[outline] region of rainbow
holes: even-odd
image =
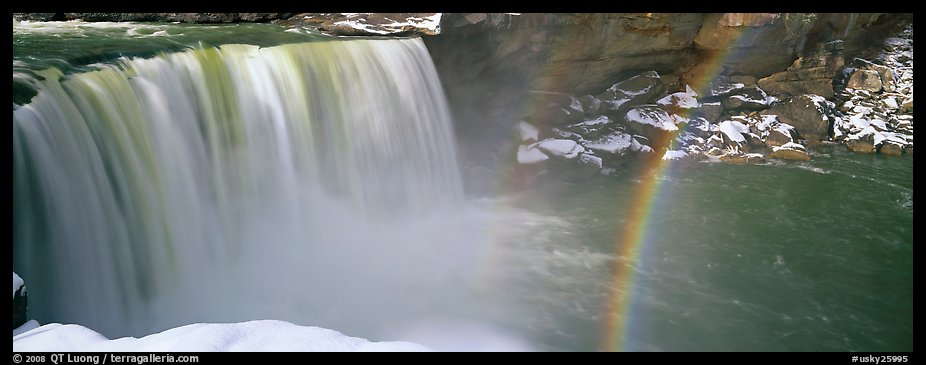
[[[653,158],[647,161],[642,171],[643,177],[634,190],[634,200],[630,203],[629,214],[615,244],[617,254],[613,263],[611,284],[603,308],[603,327],[599,350],[605,351],[624,351],[632,331],[633,305],[634,293],[639,291],[639,284],[636,279],[635,266],[639,263],[645,244],[652,235],[649,224],[653,216],[654,208],[660,200],[664,178],[669,171],[672,161]],[[724,66],[731,61],[732,52],[740,43],[757,35],[754,31],[762,28],[746,26],[731,28],[737,30],[726,34],[725,41],[729,46],[717,51],[707,52],[700,61],[697,66],[687,73],[688,83],[698,95],[704,95],[713,81],[722,73]],[[671,140],[670,148],[674,143],[675,135],[670,134],[665,137]],[[681,115],[687,118],[691,115]]]

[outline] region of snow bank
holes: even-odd
[[[175,328],[159,333],[140,338],[127,337],[111,340],[94,331],[80,325],[52,323],[13,336],[13,352],[57,352],[70,351],[125,352],[170,351],[174,352],[235,351],[293,351],[365,351],[431,351],[426,347],[412,342],[373,342],[360,338],[347,336],[333,330],[316,327],[299,326],[288,322],[272,320],[262,320],[238,323],[216,324],[193,324]]]

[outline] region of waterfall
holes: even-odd
[[[233,44],[98,65],[95,71],[65,75],[55,68],[37,72],[43,79],[32,102],[14,110],[14,265],[29,282],[31,313],[36,319],[84,324],[108,336],[139,335],[180,323],[252,319],[256,316],[279,317],[317,316],[326,310],[316,292],[350,301],[353,294],[332,284],[359,267],[370,267],[365,285],[376,289],[378,279],[390,280],[375,259],[356,257],[363,250],[382,260],[401,261],[401,256],[389,250],[423,249],[441,242],[415,242],[412,247],[384,248],[389,242],[406,241],[418,233],[397,233],[396,226],[412,227],[415,220],[437,219],[463,201],[448,107],[431,59],[421,39],[327,41],[266,47]],[[418,274],[396,273],[392,279]]]

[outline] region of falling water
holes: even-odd
[[[425,219],[459,207],[462,194],[448,109],[432,63],[423,42],[414,39],[330,41],[264,47],[237,44],[203,48],[149,58],[122,59],[93,71],[66,75],[54,67],[40,72],[39,94],[30,103],[14,110],[14,241],[27,243],[15,247],[16,270],[30,279],[30,293],[36,298],[32,314],[47,321],[78,322],[108,335],[139,335],[172,325],[207,320],[221,321],[281,317],[299,322],[325,321],[320,314],[335,296],[347,303],[359,286],[376,287],[375,276],[388,280],[388,269],[354,260],[360,252],[389,261],[388,241],[408,241],[407,237],[394,237],[408,221]],[[354,272],[363,264],[371,273],[364,284],[345,282],[325,293],[323,282],[366,280]]]

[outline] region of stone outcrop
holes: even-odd
[[[784,71],[773,74],[758,81],[759,86],[772,95],[779,96],[810,94],[819,95],[828,99],[833,97],[833,77],[844,67],[843,41],[837,40],[825,44],[821,44],[815,49],[801,55]]]

